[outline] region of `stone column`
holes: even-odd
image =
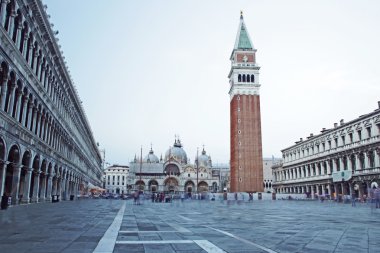
[[[3,196],[4,192],[5,183],[6,175],[6,163],[2,161],[0,161],[0,196]]]
[[[52,175],[50,174],[47,175],[48,180],[47,191],[47,195],[46,199],[47,201],[51,201],[52,197]]]
[[[314,197],[315,193],[314,186],[313,184],[311,187],[311,193],[312,197],[311,195],[312,199],[315,199],[315,195]]]
[[[33,117],[32,128],[31,130],[34,134],[35,132],[35,131],[37,124],[37,108],[35,107],[33,107]]]
[[[34,49],[33,43],[34,43],[31,39],[29,47],[29,51],[28,60],[29,66],[33,66],[31,65],[33,61],[32,57],[33,55],[33,47]]]
[[[379,171],[380,163],[380,149],[376,149],[374,152],[374,156],[376,171]]]
[[[41,119],[41,121],[40,126],[41,124],[40,128],[40,132],[39,132],[40,134],[39,135],[42,140],[44,139],[44,132],[45,122],[45,118],[42,114]]]
[[[364,156],[364,169],[370,168],[369,167],[369,163],[368,152],[363,152]],[[368,174],[368,171],[367,172]]]
[[[361,165],[359,157],[359,154],[357,154],[359,153],[355,154],[355,158],[356,170],[361,170],[361,168],[362,170]]]
[[[28,40],[29,36],[28,33],[25,33],[24,38],[24,40],[22,52],[23,57],[26,59],[27,55]]]
[[[15,114],[15,117],[18,122],[20,118],[20,116],[21,102],[21,98],[22,94],[20,90],[20,93],[17,94],[16,105],[16,110],[14,114]]]
[[[40,187],[41,191],[40,189],[39,201],[41,202],[45,201],[46,197],[45,198],[46,192],[46,175],[42,175],[42,177],[40,174]]]
[[[354,192],[354,187],[353,183],[348,183],[349,185],[349,191],[351,192],[347,193],[352,197]]]
[[[37,47],[33,56],[34,57],[33,62],[33,73],[36,74],[37,77],[36,71],[37,69],[38,61],[37,63],[38,55],[38,49]]]
[[[12,10],[10,14],[10,16],[8,22],[8,33],[11,38],[13,37],[14,24],[14,20],[16,15],[15,10]]]
[[[69,182],[70,184],[68,176],[66,176],[65,185],[65,200],[69,200]]]
[[[36,125],[33,132],[37,135],[38,138],[39,136],[40,129],[41,123],[41,112],[39,111],[37,111],[37,114]]]
[[[27,128],[31,131],[32,124],[32,120],[33,106],[33,101],[29,101],[28,106],[28,117]]]
[[[22,25],[22,21],[21,17],[18,17],[19,20],[16,34],[16,39],[15,43],[17,48],[20,50],[21,42]]]
[[[20,179],[21,167],[20,165],[16,165],[13,167],[12,184],[11,196],[12,198],[12,205],[15,205],[19,203],[19,191]]]
[[[331,189],[332,188],[331,184],[329,184],[327,185],[328,195],[330,195],[330,199],[331,197],[332,192]]]
[[[1,6],[0,19],[1,23],[0,25],[4,27],[5,26],[6,16],[6,8],[9,1],[10,0],[2,0],[1,2]]]
[[[11,86],[10,95],[7,107],[8,107],[7,110],[8,114],[12,116],[13,110],[13,106],[15,98],[15,89],[16,85],[15,83],[11,83]]]
[[[331,174],[331,170],[329,161],[331,160],[326,160],[325,165],[326,163],[326,166],[327,174]]]
[[[9,80],[5,79],[1,85],[1,107],[5,112],[6,110],[5,106],[6,104],[6,97],[8,86],[7,81]]]
[[[325,184],[322,184],[322,195],[325,195],[326,194],[325,189]]]
[[[24,127],[26,127],[26,117],[28,101],[28,97],[25,95],[23,98],[24,102],[23,107],[22,120],[21,122]]]
[[[58,178],[57,174],[54,181],[53,179],[53,192],[52,190],[54,196],[55,195],[58,193]]]
[[[352,165],[351,161],[350,156],[347,156],[347,168],[346,169],[350,171],[352,171]]]
[[[31,177],[33,169],[34,168],[28,168],[25,176],[24,189],[22,203],[30,203],[30,191]]]
[[[39,202],[39,196],[38,196],[40,184],[39,182],[40,176],[40,171],[39,171],[35,173],[34,177],[33,194],[32,198],[32,202],[37,202],[35,203]]]

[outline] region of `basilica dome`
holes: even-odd
[[[200,156],[196,157],[195,158],[195,162],[199,161],[198,162],[198,166],[209,167],[211,167],[211,157],[207,155],[205,149],[204,151],[204,147]]]
[[[182,164],[187,164],[187,155],[183,148],[182,149],[182,145],[179,139],[177,140],[176,138],[174,145],[167,150],[165,154],[165,161],[169,161],[169,157],[174,159],[178,162]]]
[[[143,160],[144,163],[159,163],[159,159],[158,158],[154,153],[151,147],[151,151],[150,149],[149,154],[146,155]]]

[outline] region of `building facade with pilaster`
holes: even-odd
[[[349,195],[358,198],[368,197],[369,189],[380,184],[380,102],[378,102],[378,108],[374,111],[364,115],[346,123],[342,119],[339,124],[335,123],[333,128],[329,129],[323,128],[320,134],[316,135],[311,134],[306,140],[301,139],[292,146],[282,150],[283,162],[272,166],[273,176],[274,180],[273,187],[277,193],[302,193],[310,195],[313,198],[318,195],[327,195],[334,197],[345,195]]]
[[[67,199],[71,195],[76,195],[90,183],[97,186],[101,185],[102,172],[101,167],[101,158],[79,97],[68,72],[64,59],[56,38],[57,32],[53,31],[51,21],[41,0],[1,0],[0,9],[0,156],[0,195],[10,196],[13,204],[47,201],[51,200],[52,195],[59,195],[61,199]]]

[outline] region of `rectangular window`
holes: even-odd
[[[350,143],[353,143],[353,135],[354,134],[350,133],[349,134]]]
[[[322,151],[325,151],[325,143],[322,143]]]
[[[328,141],[328,148],[331,149],[331,141]]]
[[[341,136],[342,140],[342,145],[345,145],[345,136]]]
[[[358,140],[361,141],[362,140],[361,131],[362,130],[359,130],[357,131],[358,135]]]
[[[367,127],[366,130],[367,128],[367,135],[369,139],[372,135],[371,134],[371,127]]]
[[[338,147],[338,138],[336,138],[334,139],[335,143],[335,147]]]

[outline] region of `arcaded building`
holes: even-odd
[[[244,22],[243,16],[241,13],[239,26],[234,48],[230,57],[231,63],[231,69],[228,76],[230,85],[229,96],[230,94],[230,157],[231,177],[230,186],[232,192],[263,192],[263,166],[260,103],[260,91],[259,73],[260,67],[256,61],[256,50],[253,45]]]
[[[362,198],[364,195],[368,196],[369,189],[375,185],[380,185],[380,102],[378,102],[378,108],[372,112],[368,113],[348,122],[340,121],[340,124],[335,123],[333,128],[327,129],[324,127],[318,135],[311,134],[305,140],[301,139],[291,146],[282,150],[283,162],[273,166],[274,183],[273,186],[276,192],[281,193],[298,193],[307,194],[314,198],[317,195],[329,195],[333,197],[345,195],[349,195]]]
[[[101,167],[101,158],[89,124],[77,93],[69,74],[63,57],[50,21],[44,6],[40,0],[2,0],[0,7],[0,118],[0,195],[12,196],[12,204],[46,201],[51,199],[53,195],[60,195],[60,199],[66,199],[71,195],[76,195],[89,183],[100,187],[102,174]]]

